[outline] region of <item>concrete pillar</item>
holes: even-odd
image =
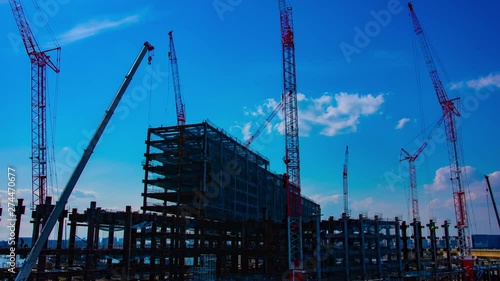
[[[421,245],[422,247],[421,240],[421,234],[420,223],[418,220],[414,220],[410,225],[413,226],[413,234],[412,238],[414,239],[414,244],[415,260],[417,271],[421,271]]]
[[[403,221],[400,228],[401,232],[402,242],[403,246],[402,244],[403,261],[406,263],[408,262],[408,241],[407,230],[408,226],[406,222],[407,221]]]
[[[15,208],[16,221],[15,222],[15,242],[16,254],[19,244],[19,235],[21,224],[22,215],[25,214],[25,206],[23,206],[23,200],[25,199],[18,199],[18,202]]]
[[[85,279],[88,280],[94,280],[92,272],[94,268],[93,259],[94,261],[95,241],[95,229],[97,212],[96,207],[96,202],[92,201],[89,209],[87,209],[87,219],[88,223],[87,232],[86,260],[85,265],[85,272],[86,270]]]
[[[72,213],[70,217],[70,230],[69,243],[68,247],[70,251],[69,250],[68,265],[73,267],[74,263],[74,253],[76,241],[77,216],[78,214],[76,208],[72,208]]]
[[[57,243],[56,247],[59,251],[60,250],[62,249],[63,231],[65,227],[65,219],[68,213],[67,210],[63,210],[58,220],[58,226]],[[56,255],[55,265],[55,269],[60,269],[61,267],[61,255]]]
[[[452,269],[451,252],[450,240],[449,229],[450,224],[449,222],[445,220],[443,225],[441,227],[445,228],[444,229],[445,235],[443,238],[445,239],[445,243],[447,259],[447,264],[448,270],[450,270]]]
[[[124,281],[128,281],[129,279],[130,264],[131,252],[131,237],[132,217],[132,213],[131,206],[126,206],[125,221],[124,229],[123,256],[124,268],[124,272],[122,275],[122,280]]]
[[[344,260],[345,270],[346,280],[350,280],[350,271],[349,242],[349,218],[344,212],[342,215],[343,229],[344,242],[343,240],[344,247]],[[317,254],[320,255],[320,253]]]
[[[395,219],[395,225],[396,245],[396,252],[398,263],[398,277],[401,278],[403,273],[402,251],[401,238],[401,228],[400,224],[399,219],[397,216]]]
[[[365,232],[364,234],[365,227],[364,218],[362,214],[360,214],[359,217],[359,230],[361,238],[360,248],[361,256],[362,276],[363,279],[367,278],[366,258],[365,248],[366,244],[365,237]]]
[[[380,243],[380,230],[379,217],[376,215],[374,218],[375,222],[374,220],[375,228],[374,226],[375,236],[375,240],[376,246],[375,244],[376,252],[377,267],[378,273],[378,277],[380,278],[382,275],[383,274],[382,269],[381,250]]]
[[[436,230],[437,228],[434,221],[432,219],[428,222],[430,223],[426,225],[429,229],[430,233],[430,236],[427,238],[430,239],[431,247],[431,254],[432,262],[434,263],[433,268],[436,269],[438,268],[437,253],[437,247],[436,242],[437,244],[436,234]]]

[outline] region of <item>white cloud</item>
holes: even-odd
[[[500,186],[500,171],[496,171],[488,175],[491,187],[492,186]]]
[[[251,125],[253,123],[249,122],[247,123],[242,127],[243,139],[245,141],[246,141],[252,137],[250,136],[252,136],[250,131]]]
[[[410,120],[409,118],[403,118],[399,120],[395,128],[396,129],[403,129],[404,127]]]
[[[439,168],[436,172],[432,184],[424,184],[424,189],[432,193],[443,190],[451,190],[450,170],[449,166]],[[469,175],[473,174],[475,170],[473,167],[469,166],[464,166],[466,167],[461,167],[462,175],[465,173]]]
[[[367,197],[361,200],[354,200],[351,204],[351,209],[363,212],[368,212],[371,208],[374,203],[374,199],[371,197]]]
[[[252,125],[252,122],[248,122],[241,126],[237,125],[233,126],[230,127],[230,130],[237,129],[239,129],[243,135],[243,140],[246,141],[251,138],[253,134],[252,134],[250,130]]]
[[[72,193],[71,194],[72,197],[77,198],[95,198],[97,197],[97,193],[94,191],[90,190],[74,189]]]
[[[480,78],[467,81],[467,86],[471,87],[469,88],[480,89],[486,87],[494,86],[500,88],[500,74],[488,74],[490,75],[484,77],[480,77]]]
[[[370,94],[362,96],[358,94],[350,94],[343,92],[331,96],[326,94],[316,99],[310,99],[310,104],[305,108],[299,111],[299,119],[303,120],[306,125],[313,125],[321,128],[320,134],[328,136],[333,136],[341,133],[352,132],[356,132],[360,117],[370,115],[376,113],[384,102],[384,98],[382,94],[375,96]]]
[[[379,112],[384,100],[383,93],[376,96],[370,94],[366,95],[352,94],[342,92],[334,95],[326,93],[317,98],[308,97],[302,93],[297,93],[297,98],[299,109],[299,132],[300,136],[309,136],[313,129],[318,129],[320,134],[328,136],[332,136],[343,133],[356,132],[361,117],[371,115]],[[268,116],[274,109],[278,103],[275,99],[267,99],[263,104],[255,107],[255,110],[244,109],[244,114],[248,116]],[[282,112],[278,112],[278,121],[273,122],[272,128],[280,134],[284,134],[284,117]],[[267,133],[272,133],[269,129]]]
[[[59,36],[59,41],[63,44],[67,44],[93,36],[108,29],[117,28],[124,25],[138,22],[140,18],[139,15],[132,15],[115,21],[109,20],[92,20],[82,24],[77,25],[68,31],[64,33]]]
[[[309,197],[311,198],[311,199],[322,206],[322,207],[330,203],[336,204],[339,203],[340,198],[341,200],[342,195],[338,194],[335,194],[327,196],[320,194],[316,194]]]

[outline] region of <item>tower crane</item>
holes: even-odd
[[[464,183],[462,178],[460,165],[462,164],[461,160],[460,147],[458,137],[456,130],[456,117],[460,116],[459,111],[455,105],[454,99],[449,99],[447,95],[436,68],[426,36],[416,15],[411,2],[408,5],[415,33],[419,41],[433,86],[443,113],[445,132],[447,141],[450,169],[450,175],[453,194],[454,205],[458,236],[458,246],[462,260],[470,260],[471,248],[470,233],[468,225],[468,213],[464,187]],[[470,276],[467,271],[466,275]]]
[[[437,129],[443,122],[444,118],[441,118],[424,141],[418,149],[412,154],[408,152],[403,147],[401,150],[400,157],[400,161],[408,160],[409,168],[409,187],[411,195],[412,209],[412,215],[413,221],[420,221],[419,210],[418,194],[417,185],[416,168],[414,163],[419,156],[425,149],[427,147],[428,143],[434,134]]]
[[[249,147],[254,140],[259,136],[262,131],[270,122],[283,107],[285,97],[282,97],[282,100],[277,104],[275,108],[271,113],[266,119],[265,121],[256,131],[245,143],[244,145],[247,147]]]
[[[60,53],[61,49],[55,41],[56,48],[45,50],[41,50],[28,22],[20,0],[9,0],[10,6],[23,42],[31,63],[31,151],[32,173],[32,208],[40,204],[44,204],[47,193],[47,141],[46,118],[46,102],[47,72],[47,66],[56,73],[60,73]],[[56,61],[52,60],[48,53],[56,52]]]
[[[343,196],[344,202],[344,212],[346,216],[349,216],[348,196],[348,146],[346,146],[345,155],[345,159],[343,169],[343,192],[344,198]]]
[[[284,162],[286,166],[285,180],[287,199],[287,216],[288,238],[288,260],[291,280],[295,280],[295,272],[301,272],[303,267],[302,232],[302,209],[301,194],[300,171],[298,114],[296,82],[296,67],[293,24],[292,8],[288,5],[286,0],[278,0],[279,4],[281,33],[284,92],[285,96],[284,103],[285,137],[285,153]]]
[[[173,83],[174,90],[175,94],[176,109],[177,119],[177,125],[180,126],[185,125],[186,120],[185,113],[185,108],[182,97],[179,75],[177,59],[174,43],[173,36],[173,31],[168,32],[170,43],[170,50],[168,54],[171,64]]]

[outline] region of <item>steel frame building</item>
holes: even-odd
[[[246,148],[242,143],[206,121],[202,123],[182,126],[150,128],[147,136],[144,168],[145,172],[142,212],[155,212],[163,214],[194,218],[199,217],[212,220],[225,220],[240,221],[269,219],[275,222],[283,222],[286,218],[286,195],[283,176],[269,171],[269,160],[258,153]],[[320,214],[320,206],[311,200],[303,197],[304,216],[309,218],[314,214]]]

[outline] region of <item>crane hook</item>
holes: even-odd
[[[151,65],[152,57],[153,56],[148,56],[148,65]]]

